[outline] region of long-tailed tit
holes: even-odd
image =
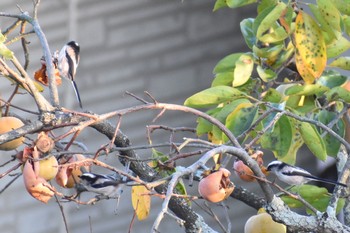
[[[58,55],[58,68],[62,77],[69,79],[72,83],[75,93],[76,96],[79,102],[80,107],[82,108],[82,104],[78,90],[75,80],[76,70],[78,66],[80,58],[80,47],[77,42],[73,41],[71,41],[64,45],[63,47],[60,51]]]
[[[348,186],[344,184],[339,182],[321,178],[317,177],[313,175],[307,171],[301,168],[290,165],[280,161],[273,161],[267,165],[267,170],[270,171],[275,174],[278,179],[290,185],[301,185],[308,182],[313,180],[322,182],[336,185],[340,185],[344,187]]]
[[[118,198],[122,192],[122,188],[124,184],[130,181],[129,179],[125,179],[117,173],[106,175],[99,174],[87,172],[85,172],[80,176],[81,182],[81,183],[87,191],[93,192],[101,195],[107,197],[114,197]]]

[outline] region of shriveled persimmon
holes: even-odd
[[[252,182],[256,180],[254,177],[254,174],[252,170],[245,164],[240,160],[236,160],[234,163],[233,168],[237,176],[239,176],[241,180],[248,182]],[[263,165],[263,158],[262,160],[263,152],[261,151],[256,151],[255,153],[251,155],[251,158],[255,160],[258,164],[261,170],[262,169]]]
[[[60,164],[65,166],[60,166],[58,172],[56,176],[56,181],[60,186],[68,188],[73,188],[77,182],[78,183],[80,180],[80,176],[82,173],[82,169],[87,170],[85,171],[90,171],[90,167],[88,166],[76,166],[74,165],[70,167],[69,164],[74,162],[81,161],[85,159],[85,156],[84,156],[80,154],[75,154],[69,158],[68,161],[60,161]]]
[[[198,186],[198,190],[200,194],[204,199],[214,203],[219,202],[224,200],[232,193],[234,189],[234,185],[229,178],[231,174],[231,172],[224,168],[220,168],[219,170],[213,172],[207,176],[201,179]]]

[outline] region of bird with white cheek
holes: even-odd
[[[267,165],[267,171],[274,173],[279,180],[290,185],[301,185],[311,181],[317,181],[331,184],[335,185],[339,185],[345,187],[347,187],[347,185],[339,182],[321,178],[317,177],[313,175],[307,171],[301,168],[291,165],[285,163],[280,161],[273,161]]]
[[[100,195],[111,198],[116,197],[121,194],[122,188],[124,184],[130,181],[130,179],[126,179],[124,180],[122,176],[117,173],[104,175],[106,174],[98,174],[89,172],[85,172],[80,176],[81,182],[81,184],[85,187],[87,191],[93,192]]]
[[[124,185],[131,180],[126,177],[122,176],[117,173],[111,174],[99,174],[88,172],[84,172],[80,177],[80,181],[82,186],[86,189],[86,191],[92,192],[98,194],[97,198],[103,197],[107,198],[115,198],[117,201],[116,211],[117,211],[119,204],[121,193],[122,195]]]
[[[73,86],[74,91],[80,106],[82,109],[82,104],[81,100],[75,80],[76,71],[80,60],[80,47],[78,43],[74,41],[70,41],[65,45],[63,47],[60,51],[58,55],[58,68],[61,76],[70,80]]]

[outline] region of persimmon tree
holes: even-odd
[[[47,203],[54,195],[59,199],[84,205],[95,203],[105,198],[100,196],[85,202],[78,199],[78,195],[69,196],[64,192],[58,192],[55,186],[60,185],[65,188],[75,188],[79,194],[87,188],[79,182],[79,176],[93,167],[99,166],[128,178],[132,193],[133,207],[139,219],[148,218],[151,198],[163,198],[162,207],[149,231],[157,232],[164,216],[169,215],[182,224],[187,232],[216,232],[204,220],[200,212],[193,211],[191,203],[200,197],[210,202],[224,202],[234,206],[233,199],[239,200],[254,208],[264,212],[247,221],[246,232],[259,228],[263,232],[264,227],[258,224],[267,218],[270,223],[267,228],[276,232],[293,232],[350,232],[348,188],[336,186],[332,194],[325,189],[311,185],[285,190],[268,180],[262,152],[255,148],[273,152],[276,159],[291,164],[295,163],[300,148],[305,144],[317,159],[323,161],[330,156],[336,158],[340,182],[347,183],[350,165],[349,155],[350,146],[345,137],[346,127],[350,119],[348,113],[350,94],[347,87],[348,78],[344,73],[350,69],[350,58],[343,55],[350,47],[348,39],[350,32],[350,2],[343,0],[318,0],[314,3],[292,1],[262,0],[257,3],[257,17],[244,19],[239,25],[249,51],[230,54],[218,62],[214,69],[214,78],[211,86],[187,98],[183,106],[159,102],[147,93],[146,99],[127,93],[141,104],[102,114],[72,111],[61,106],[56,89],[60,82],[59,72],[55,66],[50,48],[36,14],[41,1],[34,1],[34,10],[31,14],[22,10],[17,15],[0,11],[0,16],[14,18],[14,23],[4,30],[0,36],[0,74],[14,82],[13,93],[7,100],[2,99],[2,118],[10,116],[13,108],[25,111],[21,106],[14,106],[10,103],[19,90],[26,93],[37,106],[37,112],[29,111],[33,116],[29,121],[18,115],[22,122],[0,132],[0,143],[1,149],[14,151],[13,160],[5,165],[9,169],[0,176],[3,177],[14,172],[23,164],[23,180],[27,190],[35,199]],[[141,148],[149,148],[151,156],[137,155],[137,147],[129,145],[132,140],[122,133],[123,119],[131,113],[139,113],[145,110],[154,110],[156,122],[167,111],[181,111],[198,117],[198,123],[195,130],[180,126],[175,128],[163,125],[148,126],[149,144]],[[7,44],[21,40],[23,51],[27,54],[26,35],[34,33],[41,45],[45,64],[33,77],[26,71],[30,63],[26,58],[22,65],[14,53],[8,49]],[[95,129],[97,134],[106,136],[106,142],[104,146],[86,151],[79,141],[79,134],[89,127]],[[232,183],[229,178],[235,174],[247,182],[256,182],[262,191],[263,197]],[[235,8],[258,2],[253,0],[216,0],[214,11],[224,7]],[[101,161],[100,156],[114,154],[127,169],[119,169]],[[152,133],[156,130],[168,131],[171,136],[160,145],[152,144]],[[198,192],[188,193],[185,185],[199,181]],[[189,134],[184,140],[176,141],[174,135],[180,132]],[[50,92],[50,98],[46,99],[41,92],[46,84]],[[230,223],[226,227],[221,224],[221,230],[227,232],[233,230]],[[71,151],[72,144],[81,145],[81,151]],[[342,222],[336,218],[340,210],[345,214]],[[305,207],[305,213],[295,212],[294,207]],[[236,160],[233,168],[228,166],[229,160]],[[20,35],[13,38],[12,32],[17,30]],[[117,116],[117,123],[108,120]],[[198,154],[198,159],[188,159]],[[57,182],[47,182],[54,177]],[[200,137],[193,137],[193,131]],[[18,147],[24,141],[26,146]]]

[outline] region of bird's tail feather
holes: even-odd
[[[318,177],[316,177],[312,175],[310,175],[309,178],[313,180],[322,182],[335,185],[339,185],[344,187],[348,187],[347,186],[346,184],[331,180]]]
[[[78,90],[77,86],[74,80],[72,80],[73,90],[74,88],[75,94],[79,103],[80,108],[82,108],[82,104],[80,96]]]

